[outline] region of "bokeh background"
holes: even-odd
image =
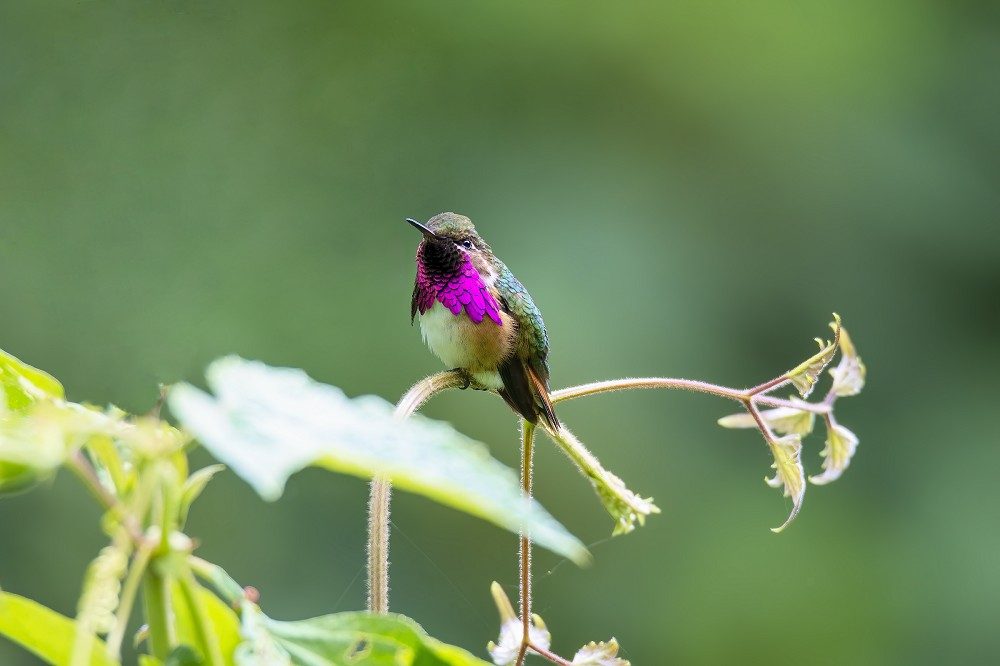
[[[634,664],[968,664],[1000,661],[1000,527],[997,380],[1000,313],[1000,23],[995,3],[925,1],[584,3],[566,2],[341,3],[294,1],[34,2],[0,4],[0,346],[62,379],[71,397],[145,412],[155,402],[158,382],[200,381],[207,362],[228,352],[301,368],[350,392],[397,398],[415,379],[440,368],[407,320],[416,235],[401,219],[452,209],[469,215],[540,303],[551,334],[553,386],[627,375],[667,374],[748,386],[810,355],[833,310],[841,312],[870,370],[866,392],[839,405],[840,420],[862,438],[855,461],[840,482],[808,490],[801,517],[781,536],[767,531],[785,518],[790,502],[762,484],[770,455],[754,432],[723,431],[714,422],[733,406],[705,396],[651,392],[601,397],[562,406],[560,415],[633,489],[655,496],[664,513],[630,536],[609,540],[611,525],[588,486],[550,444],[542,440],[536,475],[539,499],[594,550],[595,565],[586,571],[538,551],[536,601],[562,653],[614,634]],[[211,483],[189,526],[205,555],[261,591],[265,610],[288,619],[362,607],[365,483],[357,479],[309,470],[295,477],[280,502],[267,505],[230,473]],[[498,622],[488,592],[490,580],[516,586],[513,535],[402,492],[394,502],[392,607],[420,620],[431,633],[484,655]],[[72,615],[83,569],[102,544],[97,509],[71,476],[61,475],[49,487],[0,502],[0,585]],[[516,466],[515,422],[499,398],[468,392],[440,397],[426,411],[488,444],[495,457]],[[822,433],[806,442],[806,470],[819,470]],[[0,664],[35,662],[0,642]]]

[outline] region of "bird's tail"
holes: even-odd
[[[560,424],[551,401],[547,384],[529,364],[516,357],[500,366],[499,371],[504,387],[499,393],[512,409],[531,423],[536,423],[540,420],[554,432],[559,430]]]
[[[533,387],[536,398],[536,405],[538,415],[553,432],[557,432],[561,426],[556,414],[552,403],[548,386],[539,376],[528,367],[528,375]]]

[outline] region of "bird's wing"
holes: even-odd
[[[498,300],[502,309],[512,316],[518,327],[518,343],[515,352],[500,365],[499,372],[505,387],[501,394],[511,407],[531,422],[536,422],[540,416],[555,430],[560,426],[550,399],[548,386],[549,372],[547,361],[548,351],[548,339],[540,312],[527,291],[505,266],[498,278]]]

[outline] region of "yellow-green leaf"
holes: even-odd
[[[829,372],[833,379],[833,390],[836,395],[841,397],[857,395],[864,387],[866,376],[866,367],[858,355],[855,347],[846,329],[840,329],[840,343],[841,359],[836,367],[832,368]]]
[[[0,496],[16,494],[29,489],[48,476],[39,470],[22,464],[0,461]]]
[[[630,666],[630,662],[617,656],[619,648],[617,641],[612,637],[608,642],[590,642],[577,651],[572,661],[573,666]]]
[[[793,434],[778,438],[769,439],[768,443],[774,458],[772,468],[776,470],[774,477],[764,479],[770,487],[783,489],[784,496],[792,498],[793,507],[787,520],[780,526],[771,530],[777,533],[781,532],[797,515],[801,508],[805,490],[805,476],[801,461],[801,439],[799,435]]]
[[[204,467],[188,477],[183,486],[181,491],[179,511],[179,526],[183,528],[186,522],[189,511],[192,504],[196,500],[212,478],[218,473],[224,470],[225,466],[221,464],[215,464]]]
[[[834,340],[825,342],[817,337],[816,341],[820,349],[817,353],[784,375],[795,387],[803,398],[809,397],[820,375],[833,358],[838,347],[841,329],[839,315],[834,313],[834,327],[835,335]]]
[[[780,434],[796,434],[804,436],[812,432],[815,421],[815,413],[807,410],[788,407],[779,407],[759,412],[762,418],[772,429]],[[757,428],[757,423],[749,413],[743,412],[722,417],[717,421],[720,426],[728,428]]]
[[[596,493],[607,511],[614,521],[613,535],[627,534],[633,530],[636,523],[643,526],[646,516],[660,513],[660,509],[654,504],[652,498],[644,498],[629,489],[621,479],[604,468],[596,457],[563,425],[557,431],[549,433],[551,437],[590,481]],[[526,435],[530,435],[532,426],[529,424],[524,426]]]
[[[814,485],[822,485],[827,484],[839,478],[843,472],[849,465],[859,443],[858,437],[847,428],[836,423],[831,416],[828,420],[826,445],[821,455],[824,459],[822,465],[823,473],[817,476],[812,476],[808,478]]]
[[[21,411],[8,413],[0,418],[0,492],[12,492],[24,489],[51,476],[57,467],[63,463],[69,451],[68,441],[80,426],[80,415],[62,405],[51,402],[39,402],[30,405]]]
[[[39,400],[54,399],[62,399],[64,395],[64,390],[61,384],[52,376],[21,361],[0,349],[0,386],[6,398],[6,406],[12,410],[21,410]]]
[[[47,663],[56,666],[64,666],[70,662],[72,649],[76,632],[76,622],[29,599],[13,594],[0,592],[0,635],[20,645]],[[101,640],[94,639],[89,652],[89,666],[113,666],[119,663],[107,656],[105,644]]]

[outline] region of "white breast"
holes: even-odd
[[[469,371],[477,382],[495,390],[503,386],[496,368],[509,351],[513,343],[515,326],[509,316],[502,312],[504,327],[497,327],[488,317],[479,324],[472,322],[464,312],[456,316],[437,300],[428,311],[418,316],[423,339],[429,348],[449,368],[459,368]]]
[[[471,364],[468,345],[463,343],[459,317],[465,317],[464,313],[456,316],[439,302],[435,301],[432,307],[426,312],[419,315],[419,324],[424,341],[433,353],[437,356],[450,368],[465,368]]]

